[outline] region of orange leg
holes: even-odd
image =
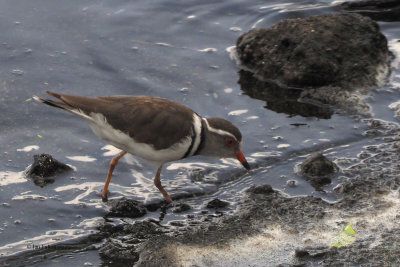
[[[106,180],[102,192],[101,190],[102,200],[103,202],[107,202],[108,198],[107,199],[108,188],[111,178],[113,171],[118,162],[119,159],[124,156],[127,152],[123,151],[122,151],[116,155],[111,161],[110,163],[108,172]]]
[[[162,164],[157,170],[157,172],[154,179],[154,183],[155,185],[159,190],[162,194],[166,201],[170,203],[172,202],[172,200],[162,185],[160,179],[160,175],[162,167]]]

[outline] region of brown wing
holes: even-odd
[[[155,149],[164,149],[169,147],[188,135],[191,135],[193,115],[193,111],[185,106],[167,99],[148,96],[109,96],[92,98],[92,97],[75,96],[48,92],[51,95],[58,98],[70,107],[79,109],[89,115],[92,113],[101,113],[112,127],[128,134],[138,142],[152,144]],[[58,106],[64,109],[66,107]]]

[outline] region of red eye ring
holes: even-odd
[[[229,136],[226,136],[225,139],[225,144],[230,147],[234,145],[236,142],[237,141],[233,140],[235,139]]]

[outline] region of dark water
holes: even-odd
[[[321,192],[316,191],[309,183],[294,173],[295,167],[312,152],[319,151],[340,163],[343,158],[355,163],[360,160],[357,154],[363,147],[375,143],[374,139],[363,134],[368,126],[356,116],[334,113],[330,119],[319,119],[315,117],[290,116],[267,109],[265,101],[253,99],[243,94],[237,82],[239,78],[235,61],[230,58],[229,48],[234,45],[238,36],[254,27],[268,27],[285,18],[301,17],[337,11],[330,1],[296,1],[284,3],[280,1],[220,1],[213,3],[202,1],[26,1],[0,1],[0,63],[0,257],[30,251],[36,246],[60,244],[86,236],[96,230],[96,226],[103,222],[108,207],[101,202],[100,192],[108,167],[108,162],[116,152],[93,134],[85,122],[70,114],[30,101],[33,95],[43,95],[44,90],[91,96],[122,94],[141,94],[165,97],[185,104],[204,116],[217,116],[229,119],[240,128],[244,136],[243,151],[250,163],[257,168],[247,173],[235,160],[220,160],[197,157],[164,166],[162,181],[171,195],[198,194],[203,196],[186,198],[184,201],[192,206],[192,211],[178,215],[168,212],[160,224],[168,224],[172,221],[185,219],[188,214],[198,214],[204,209],[207,202],[216,197],[232,203],[225,212],[233,212],[243,190],[253,184],[267,183],[289,195],[315,195],[332,202],[336,199],[331,189],[337,184],[337,178]],[[156,167],[132,156],[125,156],[117,167],[110,188],[110,198],[126,197],[150,203],[162,200],[152,181]],[[33,154],[50,153],[57,159],[73,166],[75,170],[57,177],[54,183],[41,188],[23,176],[23,171],[32,162]],[[395,58],[389,84],[371,92],[366,100],[375,118],[398,123],[388,106],[399,99],[400,78],[399,59]],[[101,262],[97,251],[69,255],[39,263],[40,266],[55,266],[69,264],[97,264]],[[400,53],[400,23],[379,23],[388,40],[391,50],[396,54]],[[297,181],[297,187],[286,186],[288,179]],[[149,213],[147,217],[160,218],[160,211]]]

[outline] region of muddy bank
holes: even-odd
[[[375,119],[364,119],[369,128],[362,134],[378,141],[373,145],[366,145],[359,152],[357,158],[337,157],[333,159],[334,165],[327,174],[338,168],[339,176],[331,177],[340,181],[334,190],[340,200],[331,204],[317,197],[288,197],[267,184],[251,185],[246,189],[235,213],[231,215],[224,214],[224,206],[217,200],[208,203],[219,203],[217,207],[205,204],[205,208],[201,213],[187,215],[187,220],[171,222],[169,226],[161,226],[159,220],[147,219],[142,221],[123,218],[116,223],[108,216],[103,224],[98,228],[99,232],[77,243],[65,245],[61,250],[55,246],[21,256],[10,257],[1,261],[1,266],[18,266],[26,262],[38,262],[45,257],[57,257],[76,251],[98,250],[104,266],[191,266],[242,266],[246,265],[259,266],[273,265],[292,266],[327,266],[348,264],[353,265],[364,264],[376,266],[395,265],[400,264],[400,240],[396,237],[400,232],[400,153],[399,125]],[[140,215],[144,213],[145,207],[122,198],[120,202],[111,203],[111,212],[124,217],[120,212],[129,212]],[[332,243],[340,234],[343,227],[351,222],[355,233],[354,240],[341,247],[333,247]],[[177,208],[191,208],[179,203],[175,205],[162,206],[161,217],[167,213],[175,213]]]
[[[343,173],[339,178],[341,182],[334,190],[340,198],[338,202],[328,203],[319,198],[309,196],[289,198],[267,185],[253,185],[245,191],[238,210],[234,215],[226,216],[209,221],[204,219],[207,215],[188,219],[188,224],[178,224],[173,227],[162,227],[153,221],[149,221],[106,228],[105,232],[113,238],[107,238],[100,252],[105,264],[137,262],[138,266],[218,266],[251,264],[253,266],[264,266],[269,264],[298,265],[310,266],[317,261],[320,266],[330,266],[334,264],[366,264],[377,265],[400,264],[400,240],[396,237],[400,230],[400,219],[398,215],[400,210],[400,168],[399,159],[400,141],[397,124],[376,120],[366,120],[371,127],[365,134],[375,133],[381,142],[377,145],[366,146],[359,154],[359,162],[355,164],[353,159],[339,158],[334,160]],[[356,234],[355,242],[339,248],[330,246],[334,239],[340,234],[341,228],[351,221]]]

